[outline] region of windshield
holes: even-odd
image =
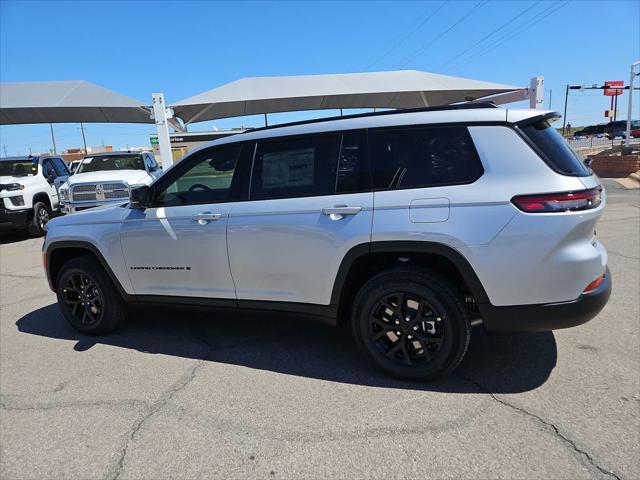
[[[4,160],[0,161],[0,176],[25,177],[37,173],[37,166],[31,159],[22,159],[18,160]]]
[[[78,167],[75,173],[82,173],[113,170],[123,170],[127,169],[132,170],[144,170],[145,168],[143,158],[138,154],[132,154],[130,155],[103,155],[92,157],[86,157]]]

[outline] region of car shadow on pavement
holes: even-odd
[[[55,303],[26,314],[16,322],[19,331],[28,334],[75,341],[74,349],[81,355],[96,344],[102,344],[131,349],[150,354],[163,354],[271,371],[284,374],[344,383],[378,387],[453,393],[514,393],[528,391],[544,384],[556,364],[557,356],[556,343],[552,332],[492,336],[486,335],[480,327],[475,329],[468,352],[463,362],[453,374],[446,378],[433,382],[406,382],[389,377],[368,364],[357,350],[347,327],[336,328],[313,323],[300,318],[261,314],[216,311],[212,312],[145,309],[134,313],[125,325],[113,334],[95,337],[83,335],[68,326]],[[61,343],[60,348],[69,348]]]
[[[7,244],[20,242],[32,238],[25,229],[25,231],[0,232],[0,244]]]

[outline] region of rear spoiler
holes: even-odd
[[[514,123],[516,126],[521,127],[537,123],[542,121],[546,121],[550,122],[556,121],[563,116],[558,112],[552,111],[554,112],[547,112],[543,114],[534,116],[518,121]]]

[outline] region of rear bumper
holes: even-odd
[[[611,273],[607,267],[604,280],[599,287],[590,292],[581,294],[577,299],[566,302],[530,305],[504,306],[497,307],[489,304],[478,305],[486,331],[490,333],[525,332],[536,332],[567,328],[583,324],[595,317],[605,306],[610,296],[612,287]]]
[[[29,222],[31,218],[32,209],[18,210],[9,210],[2,208],[0,211],[0,229],[11,229],[22,228],[26,227]]]

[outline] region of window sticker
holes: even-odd
[[[262,189],[269,189],[310,186],[314,185],[314,174],[315,148],[311,147],[308,148],[269,153],[263,154],[262,185]]]

